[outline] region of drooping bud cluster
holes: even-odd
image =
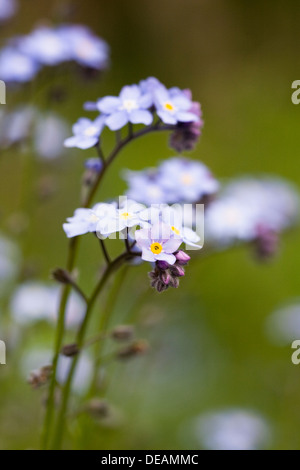
[[[189,151],[194,149],[200,136],[203,125],[201,106],[199,102],[192,102],[192,105],[189,111],[199,117],[199,120],[191,122],[181,122],[177,123],[175,130],[171,133],[170,137],[169,142],[170,147],[180,153],[186,150]],[[192,98],[191,90],[184,90],[185,95],[190,99]]]
[[[160,293],[166,290],[170,287],[177,288],[179,287],[179,278],[185,275],[185,271],[183,266],[187,264],[190,258],[184,251],[180,250],[175,253],[176,261],[173,265],[169,265],[166,261],[158,261],[156,262],[154,270],[149,273],[150,281],[151,279],[151,286],[155,289]]]

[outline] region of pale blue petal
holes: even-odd
[[[115,131],[120,129],[125,126],[128,122],[128,113],[125,111],[119,111],[117,112],[112,114],[107,118],[106,119],[106,125],[111,129],[109,130]]]
[[[162,110],[158,110],[157,113],[157,114],[164,123],[167,124],[175,125],[177,123],[177,119],[174,116],[167,112]]]
[[[179,248],[182,243],[182,239],[180,238],[172,238],[170,239],[164,243],[163,248],[164,248],[164,252],[170,253],[174,253]]]
[[[114,96],[108,96],[101,99],[97,102],[97,108],[102,112],[105,114],[109,114],[113,113],[121,106],[121,102],[119,98]]]
[[[153,120],[153,116],[151,112],[146,110],[134,110],[130,113],[129,118],[130,122],[134,124],[140,124],[149,125],[151,124]]]
[[[155,255],[156,260],[165,261],[169,264],[172,265],[176,262],[176,257],[172,254],[168,254],[163,252],[158,255]]]
[[[176,113],[177,120],[180,122],[195,122],[199,121],[199,117],[192,113],[183,111],[180,111]]]
[[[121,101],[128,100],[133,100],[135,101],[139,99],[141,93],[138,85],[133,85],[129,86],[124,86],[121,91],[120,93],[120,97]]]
[[[153,262],[157,259],[156,258],[154,254],[148,249],[143,249],[142,252],[141,258],[146,261]]]

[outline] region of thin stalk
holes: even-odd
[[[128,253],[123,253],[110,264],[107,267],[102,277],[93,292],[88,302],[85,316],[77,335],[76,341],[79,351],[84,344],[85,335],[94,305],[99,295],[102,291],[113,272],[128,259]],[[63,389],[62,400],[57,422],[53,445],[53,449],[60,450],[65,426],[65,418],[68,406],[68,402],[70,394],[73,378],[78,362],[80,355],[79,352],[74,358],[68,374],[67,380]]]
[[[70,292],[70,285],[63,286],[58,315],[58,319],[55,342],[52,376],[49,389],[49,393],[42,435],[42,448],[47,450],[47,448],[52,427],[52,421],[54,410],[54,402],[56,383],[57,366],[65,329],[65,310]],[[152,126],[143,129],[133,133],[117,143],[115,147],[110,154],[107,160],[103,159],[103,167],[84,202],[83,207],[87,208],[89,207],[106,172],[120,151],[131,141],[154,131],[159,131],[172,130],[174,126],[162,125],[158,122]],[[78,245],[79,237],[74,237],[70,243],[68,253],[68,259],[66,269],[70,272],[73,270],[78,249]]]

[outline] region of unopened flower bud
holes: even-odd
[[[170,284],[170,286],[174,288],[178,288],[179,286],[179,279],[176,277],[171,277]]]
[[[149,348],[149,344],[144,340],[139,340],[135,342],[124,348],[117,353],[117,358],[122,359],[127,359],[138,356],[145,353]]]
[[[157,261],[156,265],[158,269],[163,270],[165,270],[169,268],[169,264],[165,261],[161,260],[163,261]]]
[[[183,251],[181,250],[179,250],[175,255],[177,262],[177,264],[182,265],[183,265],[187,264],[190,260],[191,259],[190,256]]]
[[[164,284],[167,285],[170,283],[170,279],[171,277],[168,271],[163,271],[160,276],[161,279]]]
[[[181,277],[185,275],[185,273],[184,269],[180,266],[175,264],[176,265],[174,265],[170,267],[170,271],[172,275],[173,276],[177,277]]]
[[[72,357],[77,355],[79,351],[77,344],[73,343],[74,344],[65,345],[61,350],[61,354],[67,357]]]
[[[111,336],[114,340],[121,341],[125,341],[131,339],[134,333],[134,329],[133,326],[129,325],[121,325],[114,328],[115,329],[111,332]]]
[[[56,268],[58,269],[53,270],[51,274],[52,278],[58,282],[64,284],[69,284],[73,282],[73,281],[72,277],[70,273],[64,269],[60,268]]]

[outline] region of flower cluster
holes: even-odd
[[[81,66],[98,70],[106,69],[108,63],[109,51],[108,46],[105,41],[93,34],[90,29],[85,26],[79,25],[63,25],[55,28],[46,27],[46,26],[36,28],[30,34],[12,39],[9,42],[0,52],[0,78],[7,82],[27,82],[34,78],[35,76],[43,66],[53,66],[61,64],[63,62],[75,61]]]
[[[209,169],[202,163],[198,161],[193,161],[186,158],[179,157],[175,157],[162,162],[160,166],[156,169],[148,169],[141,171],[127,171],[124,175],[129,187],[127,192],[127,196],[145,204],[149,204],[164,203],[168,204],[181,203],[201,203],[206,196],[210,196],[216,193],[219,187],[219,183],[213,176]]]
[[[254,241],[259,255],[263,257],[273,254],[277,247],[277,235],[281,232],[294,224],[299,214],[299,196],[295,189],[289,184],[281,180],[273,178],[244,178],[232,182],[225,187],[221,193],[209,206],[206,211],[205,224],[205,232],[206,240],[216,246],[225,247],[237,241],[244,242]]]
[[[148,207],[123,197],[119,203],[98,203],[92,209],[80,208],[76,210],[73,217],[69,218],[63,226],[66,235],[70,238],[88,233],[96,233],[100,239],[113,238],[119,233],[119,237],[127,240],[128,255],[154,264],[154,270],[151,274],[152,284],[160,292],[170,286],[178,287],[178,278],[184,275],[183,265],[191,258],[182,251],[178,251],[183,242],[188,246],[199,249],[200,236],[189,227],[184,225],[184,216],[181,206],[173,207],[163,204],[152,207]]]
[[[66,141],[65,146],[85,149],[95,146],[98,142],[103,129],[106,125],[111,131],[117,131],[129,124],[133,125],[140,124],[147,126],[153,125],[157,129],[168,129],[173,131],[170,142],[172,147],[178,151],[192,148],[200,136],[203,123],[199,103],[192,102],[191,91],[177,88],[168,89],[155,78],[151,77],[136,84],[123,87],[118,96],[106,96],[94,102],[88,102],[84,105],[86,110],[99,112],[101,114],[93,121],[82,117],[73,128],[74,136]]]
[[[39,157],[49,160],[56,158],[62,155],[62,151],[63,143],[69,131],[69,125],[63,118],[54,112],[50,112],[44,113],[32,106],[18,106],[15,110],[6,112],[3,111],[0,115],[0,148],[7,148],[14,145],[26,146],[32,139],[31,145],[33,145],[35,152]]]

